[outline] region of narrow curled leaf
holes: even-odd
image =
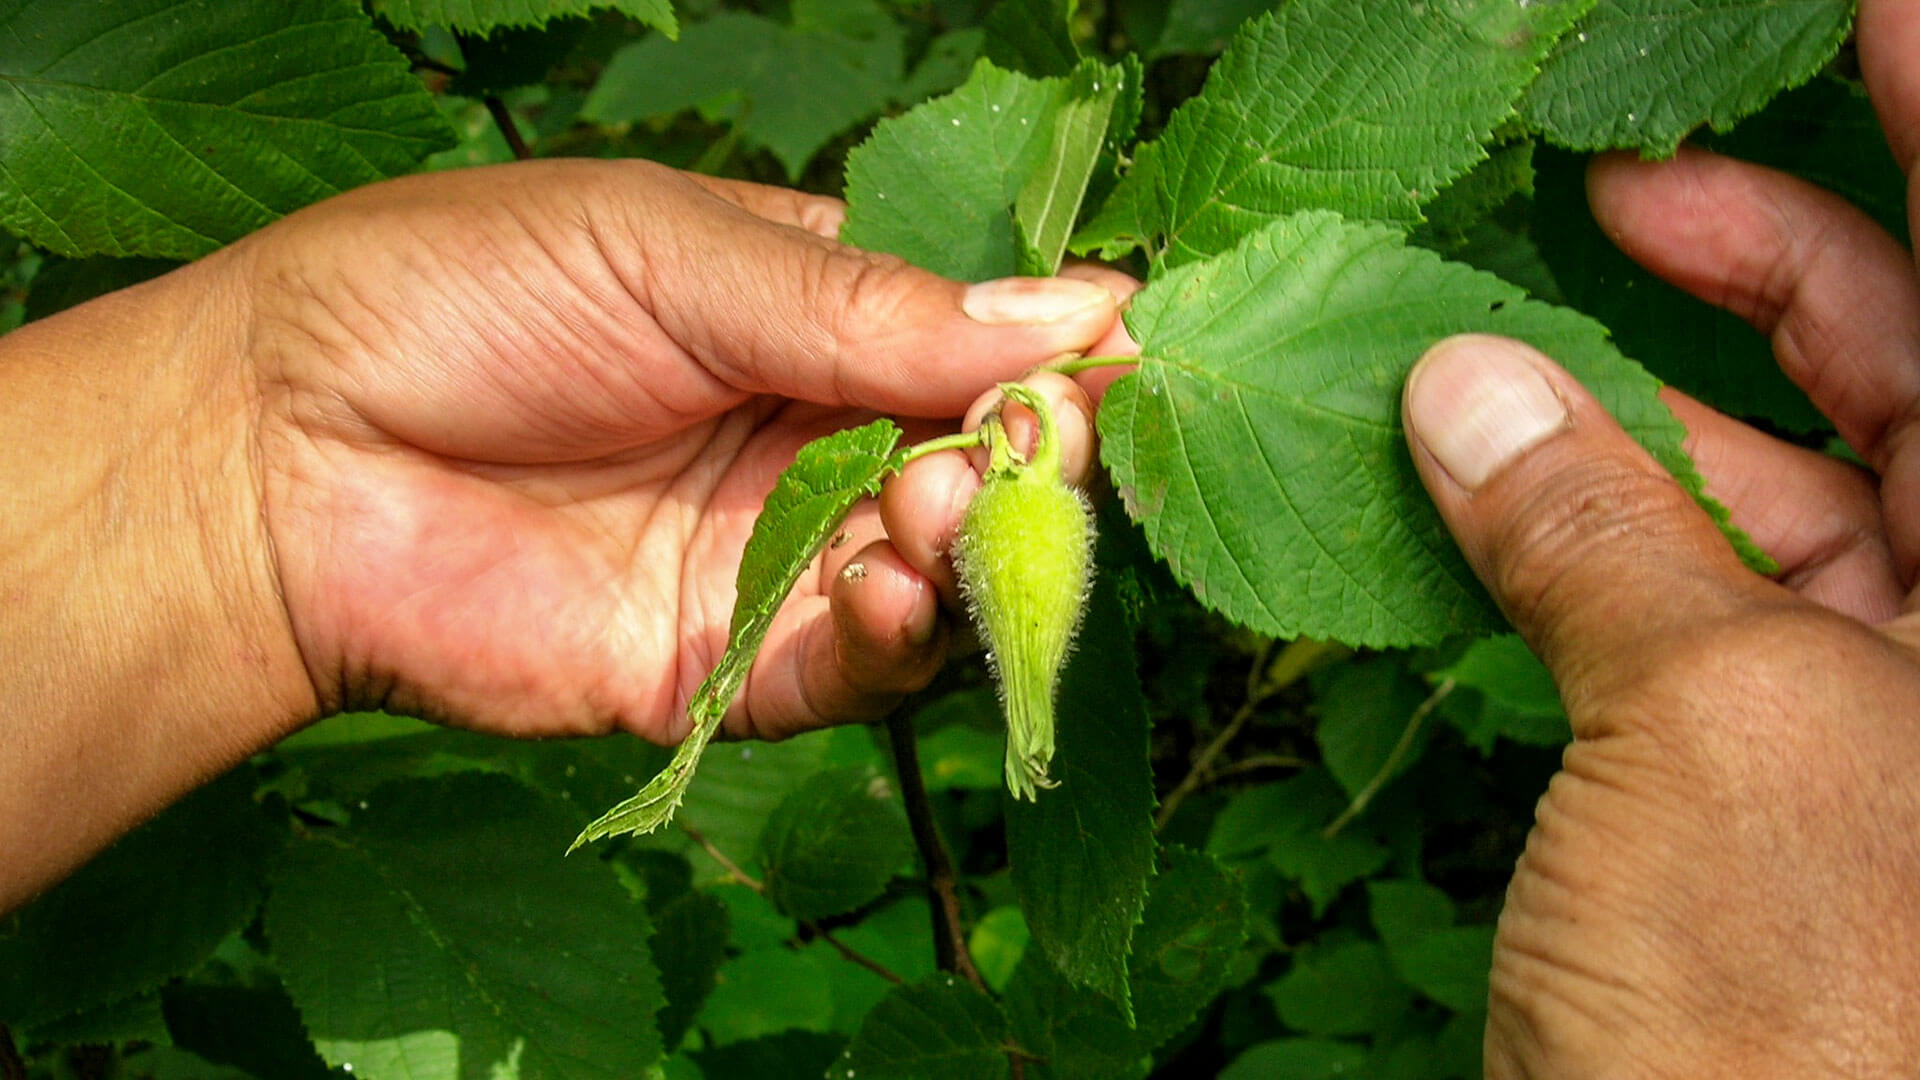
[[[1137,62],[1112,66],[1090,61],[1080,65],[1069,78],[1070,93],[1053,115],[1049,148],[1024,184],[1014,204],[1014,216],[1021,245],[1019,270],[1025,274],[1047,276],[1057,272],[1103,150],[1130,137],[1138,113],[1143,73]]]
[[[635,794],[586,827],[569,850],[609,836],[653,831],[670,820],[685,794],[702,753],[737,694],[781,604],[817,552],[860,498],[878,493],[880,481],[899,466],[894,450],[901,433],[897,426],[885,419],[809,442],[777,480],[746,544],[736,581],[737,595],[726,652],[687,705],[692,729],[666,768]]]

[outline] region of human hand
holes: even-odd
[[[1116,299],[1084,279],[1020,280],[971,288],[833,243],[842,211],[834,200],[690,176],[644,163],[551,162],[418,178],[363,189],[309,209],[215,257],[245,286],[244,346],[257,380],[256,436],[265,516],[289,618],[322,710],[380,705],[496,732],[535,736],[626,730],[667,742],[685,734],[682,705],[724,649],[739,555],[766,491],[805,441],[882,413],[935,420],[909,435],[933,435],[991,386],[1061,353],[1085,350],[1115,330]],[[954,505],[957,474],[926,466],[890,485],[888,521],[872,503],[857,511],[781,611],[726,727],[736,734],[777,737],[824,723],[870,716],[932,676],[944,654],[944,617],[924,553],[942,550],[946,521],[915,508]],[[1067,380],[1042,380],[1076,420],[1072,437],[1085,447],[1091,408]]]
[[[1417,466],[1470,563],[1555,676],[1575,731],[1516,870],[1496,937],[1486,1049],[1487,1077],[1908,1076],[1920,1052],[1920,708],[1920,443],[1920,283],[1910,254],[1842,201],[1778,174],[1695,152],[1667,164],[1604,160],[1589,179],[1597,216],[1626,251],[1676,283],[1742,314],[1772,336],[1780,364],[1830,417],[1871,471],[1775,441],[1677,395],[1670,397],[1712,491],[1783,568],[1778,584],[1745,572],[1704,514],[1571,378],[1533,350],[1498,339],[1467,337],[1437,345],[1409,378],[1404,411]],[[1862,3],[1860,60],[1899,161],[1911,175],[1920,145],[1920,22],[1911,3]]]

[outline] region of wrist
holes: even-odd
[[[0,867],[0,911],[48,883],[186,790],[237,763],[313,715],[314,702],[277,589],[272,554],[261,520],[253,418],[258,411],[246,369],[238,292],[217,265],[201,264],[23,328],[0,344],[0,598],[0,726]]]

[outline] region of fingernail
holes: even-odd
[[[1407,388],[1405,423],[1414,436],[1461,488],[1472,492],[1530,448],[1570,426],[1568,410],[1539,366],[1538,353],[1514,341],[1485,335],[1462,335],[1434,345],[1415,365]]]
[[[1058,322],[1079,314],[1095,306],[1112,302],[1112,294],[1096,283],[1064,278],[1007,278],[972,285],[966,290],[962,307],[968,316],[978,322],[991,325],[1034,325]]]

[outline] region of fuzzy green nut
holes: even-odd
[[[1008,729],[1004,778],[1015,797],[1034,800],[1037,789],[1056,786],[1046,773],[1054,753],[1055,699],[1059,675],[1078,631],[1091,581],[1093,538],[1092,514],[1084,496],[1061,476],[1059,433],[1050,407],[1038,393],[1020,384],[1002,384],[1005,396],[1034,411],[1041,425],[1032,456],[1021,461],[995,414],[982,427],[993,458],[982,486],[969,505],[954,552],[965,597],[998,683]]]

